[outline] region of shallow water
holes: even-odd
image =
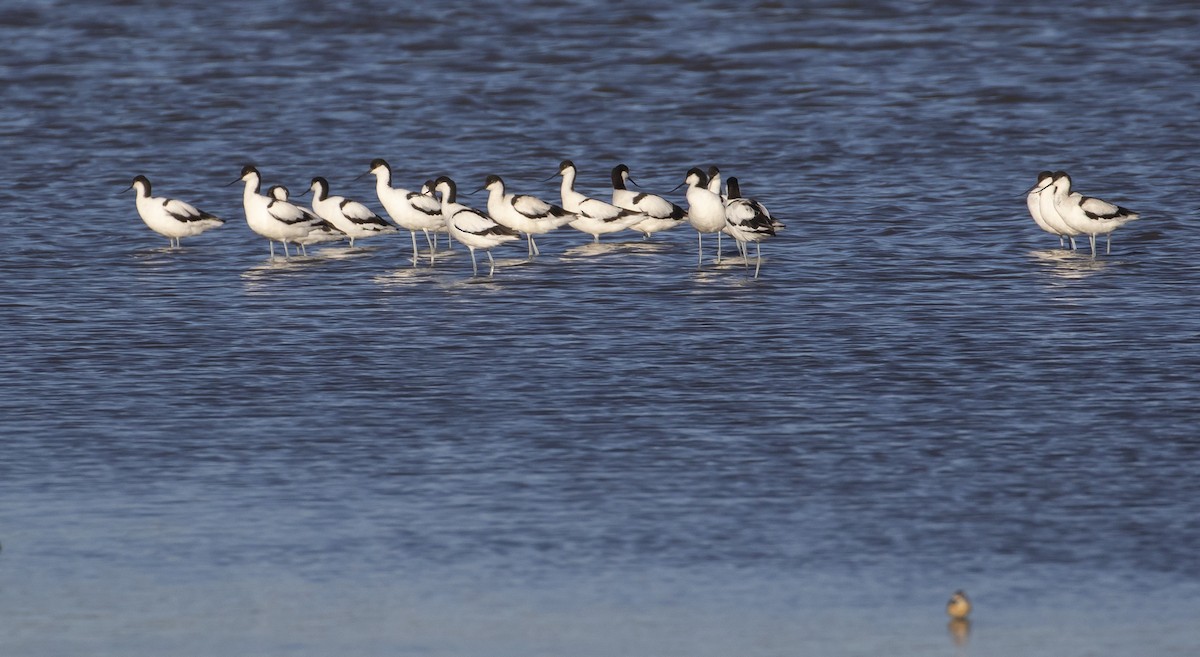
[[[818,3],[799,10],[785,3],[366,3],[353,10],[305,2],[241,4],[217,0],[200,7],[19,1],[0,10],[0,170],[8,182],[0,206],[0,334],[9,346],[0,366],[0,647],[10,654],[847,655],[1186,655],[1200,650],[1200,502],[1200,366],[1195,171],[1199,11],[1186,3],[1005,3]],[[540,241],[544,256],[525,264],[524,245],[498,248],[496,276],[472,280],[466,250],[414,269],[407,235],[276,260],[244,224],[238,186],[223,188],[248,161],[297,193],[314,174],[377,208],[371,180],[353,181],[375,156],[391,160],[399,184],[448,172],[466,189],[496,172],[515,190],[558,198],[549,176],[566,156],[580,165],[579,189],[604,197],[610,167],[623,160],[646,188],[665,194],[690,166],[717,164],[789,225],[766,245],[758,281],[736,260],[696,269],[695,233],[684,226],[645,242],[635,233],[591,239],[565,228]],[[1140,211],[1143,218],[1115,233],[1111,256],[1064,252],[1028,218],[1021,195],[1041,169],[1068,169],[1080,189]],[[137,174],[230,222],[173,250],[142,225],[122,188]],[[960,587],[977,605],[966,640],[954,640],[941,606]]]

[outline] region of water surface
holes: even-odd
[[[1198,651],[1200,333],[1194,212],[1199,11],[1187,3],[905,3],[557,3],[364,3],[350,9],[305,2],[203,4],[18,2],[0,10],[0,129],[6,148],[0,209],[0,334],[8,346],[0,368],[0,645],[10,654],[845,655],[1179,655]],[[524,245],[498,249],[496,277],[472,280],[466,250],[414,269],[407,235],[275,261],[243,222],[239,186],[224,188],[249,161],[297,193],[313,175],[378,208],[370,179],[355,181],[373,157],[386,157],[406,185],[448,173],[466,190],[496,172],[515,190],[557,199],[551,175],[564,157],[580,165],[579,189],[604,198],[610,167],[624,161],[646,188],[665,194],[690,167],[717,164],[789,225],[769,243],[758,281],[735,261],[696,269],[694,231],[606,237],[600,248],[569,229],[545,237],[541,259],[524,264]],[[1115,233],[1111,256],[1064,252],[1028,218],[1021,195],[1041,169],[1067,169],[1084,191],[1138,210],[1144,218]],[[137,174],[230,222],[173,250],[141,224],[123,187]],[[941,606],[960,587],[977,603],[967,640],[955,642]]]

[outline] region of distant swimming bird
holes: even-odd
[[[444,175],[435,180],[434,189],[442,194],[441,203],[442,211],[450,236],[467,246],[472,257],[473,275],[478,275],[475,253],[476,248],[485,250],[489,258],[490,266],[489,276],[494,275],[495,263],[490,250],[503,242],[519,239],[519,232],[498,223],[482,212],[458,203],[456,197],[456,186],[453,180]]]
[[[757,261],[754,277],[758,278],[761,265],[761,242],[766,239],[775,235],[774,221],[765,207],[755,199],[741,198],[739,184],[736,177],[730,177],[727,182],[728,197],[725,203],[726,225],[723,230],[736,240],[744,259],[748,261],[748,249],[746,245],[751,242],[756,244]]]
[[[352,248],[355,240],[382,234],[399,232],[397,228],[376,214],[363,204],[343,197],[329,194],[329,183],[324,177],[313,177],[309,189],[313,193],[312,207],[317,215],[331,223],[348,236]]]
[[[1038,205],[1041,217],[1046,224],[1061,236],[1065,236],[1069,242],[1072,250],[1077,249],[1075,237],[1082,233],[1070,227],[1059,213],[1055,205],[1053,184],[1059,178],[1066,175],[1066,172],[1058,171],[1053,173],[1047,187],[1038,195]]]
[[[218,227],[224,224],[224,220],[206,212],[201,211],[189,204],[179,200],[151,196],[151,183],[144,175],[137,175],[125,190],[136,189],[135,204],[140,217],[151,230],[163,236],[168,237],[171,247],[180,247],[180,238],[198,235],[209,229]]]
[[[648,217],[643,213],[621,208],[601,200],[589,197],[573,189],[577,173],[575,165],[569,160],[563,160],[555,176],[562,176],[561,191],[562,208],[579,216],[568,225],[594,237],[594,242],[598,244],[600,235],[624,230]]]
[[[684,209],[657,195],[631,191],[626,188],[626,183],[638,184],[631,178],[629,167],[622,163],[613,168],[611,175],[613,190],[612,204],[620,208],[645,214],[647,218],[632,225],[630,229],[643,233],[645,239],[649,239],[651,234],[670,229],[686,221],[687,213]]]
[[[391,186],[392,172],[387,162],[379,157],[371,161],[368,173],[376,175],[376,191],[380,202],[393,221],[402,228],[409,230],[412,240],[414,267],[417,263],[418,253],[415,232],[422,231],[430,247],[430,264],[433,263],[436,249],[430,237],[430,232],[444,226],[440,203],[433,196]]]
[[[946,612],[952,618],[958,620],[966,619],[972,609],[972,605],[962,590],[958,590],[951,597],[946,606]]]
[[[309,212],[286,201],[282,201],[260,194],[261,174],[253,165],[245,165],[242,170],[242,176],[230,183],[244,182],[243,205],[247,223],[252,231],[269,240],[271,256],[274,257],[273,248],[274,240],[283,243],[285,256],[289,255],[287,249],[287,242],[292,242],[305,237],[313,230],[314,219],[320,220]]]
[[[534,196],[510,194],[505,193],[504,181],[498,175],[489,175],[480,190],[489,190],[488,213],[493,220],[500,224],[517,231],[526,234],[528,243],[528,258],[541,254],[533,238],[533,234],[544,234],[579,218],[574,214],[559,206],[548,203]]]
[[[719,196],[707,188],[708,180],[705,173],[698,168],[692,168],[687,173],[684,181],[680,186],[687,185],[686,197],[689,204],[688,213],[688,221],[698,232],[698,267],[703,264],[702,249],[702,238],[705,233],[719,233],[726,227],[726,214],[724,204]]]
[[[1096,236],[1102,234],[1107,236],[1106,254],[1111,252],[1111,233],[1124,224],[1139,218],[1138,214],[1125,208],[1094,198],[1071,192],[1072,179],[1064,172],[1062,176],[1056,178],[1053,184],[1055,208],[1069,227],[1089,236],[1092,254],[1096,256]]]
[[[282,185],[273,185],[267,189],[267,195],[272,199],[267,205],[268,213],[275,205],[279,204],[281,210],[283,202],[291,206],[288,212],[293,208],[305,217],[309,230],[306,235],[297,238],[292,241],[299,246],[303,255],[307,255],[306,246],[311,245],[341,240],[347,237],[345,233],[338,229],[329,222],[324,220],[300,206],[288,203],[289,199],[288,189]]]

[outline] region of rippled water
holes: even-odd
[[[1196,171],[1200,10],[1188,3],[810,3],[360,3],[352,9],[320,2],[76,3],[30,0],[0,7],[0,173],[0,335],[8,346],[0,366],[0,644],[6,654],[851,655],[1180,655],[1200,650],[1200,482],[1200,304],[1197,300]],[[235,177],[247,161],[296,192],[315,174],[376,207],[371,180],[354,181],[373,157],[385,157],[407,185],[447,172],[467,188],[496,172],[518,191],[558,197],[549,176],[566,156],[580,164],[580,189],[605,197],[610,166],[625,161],[645,187],[664,194],[690,166],[717,164],[789,225],[764,247],[763,277],[754,281],[738,263],[695,269],[695,233],[685,226],[645,242],[631,232],[594,247],[570,229],[546,237],[541,259],[524,264],[524,246],[499,249],[496,277],[472,280],[463,248],[431,268],[410,266],[407,235],[276,261],[244,224]],[[1063,252],[1030,221],[1021,196],[1039,170],[1062,168],[1086,191],[1140,211],[1142,219],[1116,232],[1110,257]],[[140,223],[124,186],[137,174],[230,222],[171,251]],[[955,639],[941,605],[959,587],[977,604],[968,636]]]

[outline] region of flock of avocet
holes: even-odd
[[[722,193],[722,177],[717,167],[690,169],[676,189],[686,185],[687,210],[657,195],[626,189],[633,181],[628,167],[622,163],[611,169],[612,202],[589,197],[575,189],[576,166],[566,159],[546,181],[561,176],[561,206],[530,195],[508,193],[500,176],[489,175],[480,189],[489,191],[486,212],[458,203],[456,182],[445,176],[426,181],[417,192],[392,186],[392,172],[386,160],[376,158],[359,178],[374,174],[378,199],[392,221],[388,221],[360,202],[331,194],[327,179],[315,176],[304,194],[312,193],[312,211],[290,202],[287,188],[276,184],[261,194],[261,174],[253,165],[244,166],[241,176],[228,184],[244,183],[243,208],[250,229],[268,240],[272,258],[276,240],[289,258],[288,242],[305,254],[310,245],[347,239],[352,247],[357,240],[407,229],[411,235],[414,267],[419,261],[416,232],[422,232],[429,247],[429,261],[432,266],[437,252],[437,233],[444,232],[470,250],[474,275],[478,274],[475,250],[482,250],[489,256],[489,276],[494,275],[493,247],[525,236],[530,260],[541,253],[534,238],[567,224],[600,240],[600,235],[629,229],[643,233],[645,238],[688,221],[698,235],[698,266],[703,265],[703,234],[717,234],[717,263],[721,258],[720,235],[732,236],[748,267],[748,244],[756,244],[755,279],[761,270],[761,242],[784,227],[759,201],[741,197],[737,178],[729,178]],[[1095,258],[1097,235],[1107,235],[1106,254],[1111,252],[1111,232],[1140,215],[1122,207],[1072,191],[1068,173],[1042,171],[1026,196],[1028,210],[1039,227],[1075,248],[1075,236],[1087,235]],[[151,196],[151,181],[139,174],[127,189],[135,189],[137,210],[148,227],[169,239],[172,247],[178,247],[181,239],[224,224],[224,220],[179,200]]]
[[[1111,252],[1111,233],[1128,222],[1138,219],[1139,215],[1125,208],[1071,191],[1071,178],[1066,172],[1060,171],[1055,172],[1043,171],[1038,174],[1036,185],[1026,193],[1027,206],[1036,224],[1045,231],[1059,237],[1061,247],[1065,247],[1065,240],[1069,240],[1072,249],[1076,249],[1075,236],[1087,235],[1090,241],[1092,257],[1096,257],[1096,236],[1106,234],[1106,254]]]
[[[328,180],[314,177],[304,194],[312,193],[311,211],[290,201],[287,188],[274,184],[261,194],[262,174],[253,166],[244,166],[241,176],[228,184],[244,183],[243,206],[249,228],[268,240],[274,258],[274,242],[280,242],[287,258],[289,242],[306,255],[308,245],[347,239],[352,247],[355,241],[404,229],[411,233],[414,267],[418,263],[417,232],[422,232],[429,247],[429,263],[435,262],[437,233],[444,232],[470,250],[474,275],[478,275],[475,250],[487,252],[492,276],[496,267],[490,249],[525,235],[530,260],[541,253],[534,238],[566,224],[592,236],[599,243],[600,235],[630,229],[649,235],[689,222],[698,232],[699,265],[703,265],[703,234],[718,235],[717,259],[720,263],[720,236],[725,233],[734,239],[748,268],[748,244],[756,244],[756,279],[761,269],[761,242],[783,227],[759,201],[741,197],[737,178],[728,178],[723,195],[721,174],[716,167],[690,169],[676,189],[686,185],[687,210],[657,195],[629,190],[626,183],[636,184],[624,163],[612,168],[612,202],[590,197],[574,189],[576,166],[565,160],[548,180],[561,176],[561,205],[553,205],[534,196],[508,193],[501,177],[491,174],[477,191],[489,191],[486,212],[459,203],[455,181],[445,176],[426,181],[416,192],[392,186],[391,168],[384,159],[375,159],[360,177],[375,175],[378,200],[392,221],[386,220],[362,203],[331,194]],[[193,236],[223,224],[223,220],[179,200],[151,196],[151,181],[139,174],[127,189],[135,189],[137,210],[149,229],[169,238],[172,247],[178,247],[180,238]]]

